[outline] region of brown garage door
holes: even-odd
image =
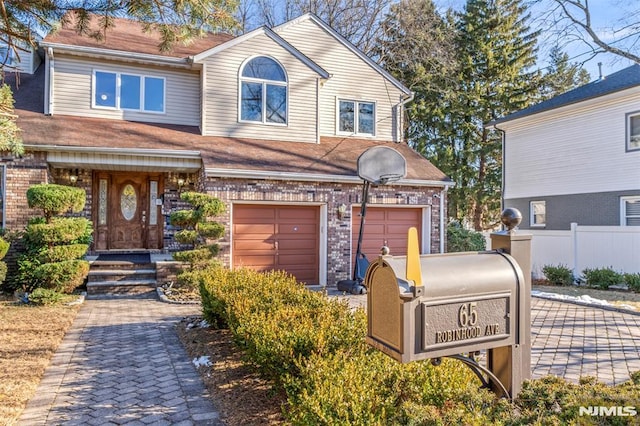
[[[309,284],[319,284],[319,223],[320,211],[319,207],[291,206],[234,205],[233,212],[233,267],[248,267],[259,271],[276,270],[284,270],[293,275],[300,281]]]
[[[422,225],[422,208],[393,208],[367,207],[366,219],[363,238],[362,252],[366,255],[370,262],[380,254],[381,247],[385,245],[389,247],[391,255],[406,255],[407,237],[407,232],[410,227],[417,227],[421,247]],[[360,206],[354,206],[352,217],[352,257],[355,256],[360,226]]]

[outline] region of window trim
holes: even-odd
[[[351,98],[342,98],[336,97],[336,119],[335,126],[336,135],[345,135],[367,137],[375,137],[377,132],[377,101],[362,99],[358,100]],[[362,103],[373,104],[373,133],[358,133],[359,123],[359,110],[358,105]],[[354,132],[342,131],[340,129],[340,102],[354,102]]]
[[[289,79],[287,71],[283,64],[274,57],[267,55],[252,55],[242,63],[238,71],[238,89],[237,114],[238,122],[242,123],[282,127],[289,127],[290,102]],[[253,83],[260,83],[262,86],[262,121],[242,119],[242,85],[244,82]],[[262,57],[270,59],[277,63],[283,71],[285,78],[285,82],[243,76],[243,71],[246,65],[253,60]],[[285,87],[286,105],[285,123],[270,122],[266,120],[266,97],[267,85]]]
[[[640,120],[640,111],[636,111],[625,114],[625,127],[626,125],[625,134],[625,152],[632,152],[640,150],[640,144],[634,148],[631,147],[631,119],[636,117]]]
[[[629,201],[639,201],[640,203],[640,195],[635,195],[637,196],[624,196],[620,197],[620,226],[626,227],[629,226],[636,226],[634,225],[627,225],[627,222],[628,216],[626,213],[626,202]]]
[[[135,112],[147,114],[166,114],[166,98],[167,96],[166,77],[153,75],[133,73],[99,69],[93,69],[92,74],[92,84],[91,107],[93,109],[99,109],[115,111],[122,111]],[[115,107],[96,105],[96,86],[97,80],[96,73],[114,74],[116,76],[115,101]],[[140,109],[125,108],[121,107],[121,95],[122,75],[136,77],[140,77]],[[145,96],[145,82],[146,78],[150,78],[160,80],[162,81],[163,93],[162,103],[163,109],[160,111],[148,110],[144,108],[145,104],[144,100]]]
[[[530,220],[530,228],[541,228],[546,227],[547,223],[546,216],[547,215],[546,208],[546,200],[533,200],[529,202]],[[544,211],[545,219],[543,223],[535,223],[535,212],[534,205],[540,205],[544,206]]]

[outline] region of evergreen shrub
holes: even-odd
[[[463,228],[458,222],[451,222],[447,227],[447,252],[484,251],[486,247],[486,241],[484,237],[481,233]]]
[[[566,286],[572,285],[575,281],[572,271],[565,265],[560,264],[558,265],[546,265],[541,269],[544,275],[549,284],[555,285]]]
[[[28,295],[28,299],[30,303],[37,305],[53,305],[61,303],[65,298],[63,294],[57,291],[50,289],[40,288],[36,288]]]
[[[604,289],[608,289],[610,286],[615,285],[622,284],[624,279],[623,275],[610,268],[587,268],[582,271],[583,276],[586,281],[587,285]]]
[[[624,283],[628,285],[629,290],[631,290],[635,292],[640,292],[640,273],[626,273],[623,275]]]

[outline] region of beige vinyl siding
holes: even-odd
[[[632,190],[640,189],[640,151],[626,151],[626,114],[640,111],[640,88],[635,89],[572,105],[497,125],[506,132],[505,165],[505,179],[504,198],[511,199],[559,195],[593,193]]]
[[[317,142],[316,113],[316,86],[318,75],[298,59],[263,33],[205,59],[206,85],[204,92],[204,109],[205,113],[203,134],[214,136],[227,136],[243,138],[254,138],[286,141]],[[288,82],[288,121],[286,126],[244,122],[239,122],[239,69],[247,59],[262,55],[273,58],[284,67]]]
[[[400,100],[401,92],[378,72],[311,20],[305,20],[282,28],[278,33],[297,49],[333,76],[322,86],[320,93],[320,133],[324,136],[336,135],[336,107],[338,99],[376,102],[376,126],[374,138],[378,140],[393,140],[395,135],[395,111]]]
[[[200,122],[200,88],[199,73],[192,71],[183,71],[175,69],[164,69],[96,60],[89,61],[84,59],[56,54],[55,58],[54,79],[54,114],[60,114],[134,121],[198,126]],[[126,73],[156,77],[163,77],[165,81],[165,113],[149,113],[134,111],[113,110],[101,108],[92,108],[92,76],[94,70],[111,72]]]

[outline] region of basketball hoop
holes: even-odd
[[[362,196],[361,212],[360,216],[361,220],[356,253],[352,280],[343,280],[339,281],[337,286],[340,291],[347,291],[353,294],[361,294],[366,293],[366,289],[362,284],[365,271],[368,265],[368,261],[362,251],[362,243],[369,189],[371,184],[376,185],[383,185],[400,180],[406,176],[406,160],[399,152],[394,149],[384,146],[376,146],[368,149],[358,157],[357,164],[357,168],[358,176],[364,180]]]

